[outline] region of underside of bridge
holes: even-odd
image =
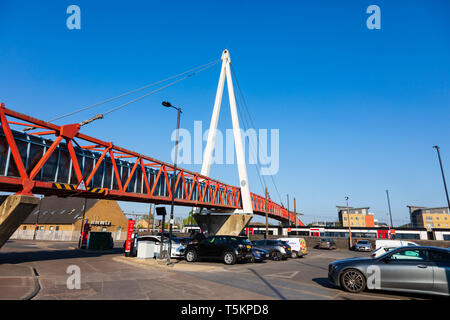
[[[206,236],[219,235],[231,235],[238,236],[249,222],[252,219],[253,215],[249,214],[241,214],[219,213],[212,212],[205,214],[196,214],[193,216],[198,225],[202,231]]]

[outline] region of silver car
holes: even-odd
[[[354,258],[335,261],[329,265],[328,274],[329,281],[349,292],[357,293],[367,289],[376,289],[409,292],[413,293],[430,294],[449,296],[450,280],[450,250],[443,248],[419,246],[400,247],[388,252],[377,258]]]
[[[371,251],[371,243],[367,240],[360,240],[356,243],[355,248],[355,250],[358,251]]]

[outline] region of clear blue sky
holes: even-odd
[[[369,206],[379,220],[387,221],[386,189],[390,190],[394,224],[405,223],[408,217],[407,205],[442,206],[446,204],[439,167],[433,145],[440,145],[445,169],[450,183],[450,36],[449,1],[227,1],[31,1],[14,1],[0,2],[0,99],[10,108],[45,120],[219,58],[222,50],[228,48],[255,124],[259,128],[280,128],[280,170],[275,179],[284,202],[287,193],[298,200],[298,208],[306,213],[304,220],[337,218],[335,205],[344,205],[344,196],[349,195],[351,206]],[[218,66],[83,128],[83,132],[168,162],[172,145],[170,135],[175,124],[175,113],[161,107],[160,102],[166,99],[183,107],[182,127],[192,131],[195,120],[202,120],[206,128],[209,124],[219,72]],[[212,167],[211,176],[228,183],[237,184],[237,170],[233,165]],[[74,3],[81,7],[81,30],[67,30],[66,25],[66,7]],[[381,7],[381,30],[368,30],[366,9],[371,3]],[[248,169],[252,192],[261,193],[261,187],[251,165]],[[99,109],[66,119],[60,123],[81,121],[108,108]],[[224,104],[219,128],[231,128],[228,106]],[[129,203],[121,204],[127,211],[145,212],[149,206]],[[176,208],[176,215],[185,216],[187,208]],[[274,188],[269,185],[273,199],[278,200]],[[200,170],[200,166],[191,165],[189,169]]]

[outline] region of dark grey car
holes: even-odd
[[[400,247],[388,252],[377,258],[354,258],[335,261],[329,265],[328,276],[329,281],[347,291],[355,293],[361,292],[365,289],[376,289],[442,295],[449,296],[450,278],[450,250],[443,248],[418,246],[414,247]]]
[[[292,256],[291,247],[286,243],[280,240],[258,240],[252,242],[255,247],[269,251],[269,257],[273,260],[277,261],[286,259]]]
[[[336,244],[334,240],[330,238],[321,238],[317,246],[320,249],[328,249],[330,250],[335,249],[337,248]]]

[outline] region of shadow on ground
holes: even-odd
[[[22,252],[10,252],[0,253],[0,264],[8,263],[9,264],[14,264],[27,262],[44,261],[49,260],[68,259],[79,258],[92,257],[96,257],[106,255],[115,255],[124,253],[124,248],[114,248],[114,249],[102,251],[92,251],[77,249],[55,250],[24,251]]]
[[[367,290],[367,289],[362,292],[365,294],[381,294],[385,296],[391,296],[394,298],[398,298],[399,294],[403,297],[409,298],[411,300],[419,300],[442,299],[440,298],[449,299],[445,297],[436,295],[431,295],[412,293],[400,292],[381,290]],[[328,278],[315,278],[311,280],[323,287],[333,289],[339,290],[343,293],[347,293],[347,292],[335,286],[328,281]],[[374,295],[374,299],[378,296]],[[347,299],[344,296],[343,299]]]
[[[333,289],[337,288],[334,285],[329,282],[328,278],[313,278],[312,281],[318,284],[323,287]]]

